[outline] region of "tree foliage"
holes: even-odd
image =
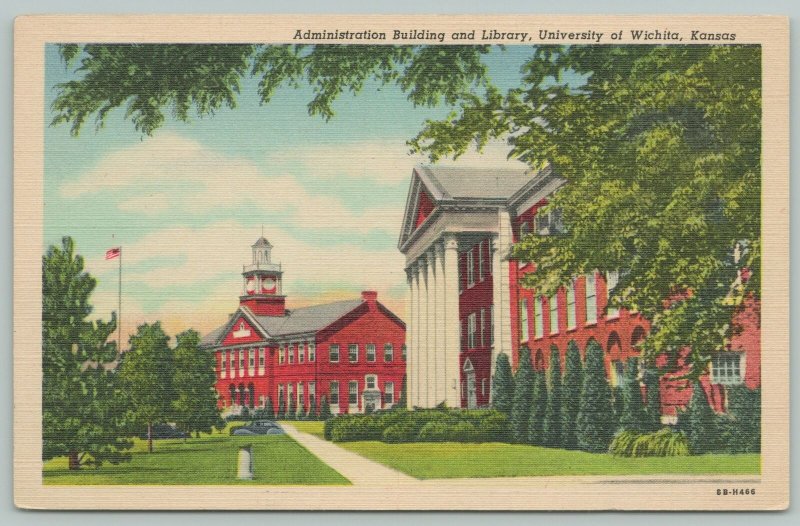
[[[624,430],[628,431],[645,432],[650,430],[642,393],[639,377],[638,362],[637,358],[630,358],[627,362],[623,382],[621,395],[623,403],[623,408],[619,423],[620,427]]]
[[[153,424],[165,422],[173,415],[172,402],[175,397],[173,389],[173,366],[172,353],[168,344],[169,337],[165,334],[159,322],[151,324],[142,324],[137,329],[137,333],[130,337],[130,348],[124,355],[118,372],[122,388],[130,402],[132,419],[147,430],[148,440],[148,451],[152,453],[153,448],[152,435]]]
[[[190,329],[181,333],[176,336],[176,347],[172,353],[173,357],[174,375],[172,379],[173,391],[172,409],[175,422],[178,428],[188,433],[196,432],[211,433],[214,427],[222,429],[224,423],[217,408],[215,358],[212,353],[199,350],[200,337],[196,331]]]
[[[595,340],[591,340],[587,346],[584,374],[577,425],[578,445],[580,449],[592,452],[603,452],[607,450],[614,434],[615,429],[611,390],[606,377],[604,362],[603,350]]]
[[[494,377],[492,379],[492,407],[510,417],[513,404],[514,390],[514,380],[510,363],[508,356],[504,353],[499,353],[497,357]]]
[[[718,419],[710,406],[705,392],[699,381],[694,381],[692,388],[692,395],[686,413],[681,417],[686,419],[685,424],[687,431],[689,446],[691,453],[696,455],[716,451],[719,441],[716,424]]]
[[[577,436],[577,425],[583,381],[583,365],[579,349],[575,340],[569,340],[565,361],[565,369],[563,389],[563,447],[567,449],[577,449],[578,445]]]
[[[563,402],[562,378],[560,353],[556,345],[551,345],[550,350],[551,354],[549,362],[549,395],[547,399],[547,409],[545,418],[544,433],[544,445],[555,447],[561,447],[563,443],[563,412],[562,410]]]
[[[42,417],[43,461],[59,456],[69,456],[69,469],[77,469],[83,464],[101,465],[105,462],[118,463],[131,458],[125,451],[133,445],[128,438],[125,398],[120,394],[115,375],[106,370],[106,365],[116,357],[117,345],[107,340],[116,328],[116,315],[108,322],[89,319],[93,309],[90,298],[97,281],[84,271],[83,257],[76,254],[73,239],[64,236],[61,247],[50,246],[42,261]]]
[[[661,416],[662,418],[661,397],[661,377],[659,371],[652,366],[648,366],[645,370],[644,375],[644,382],[646,390],[646,398],[647,402],[646,411],[647,423],[644,430],[653,432],[658,430],[662,427]]]
[[[545,445],[546,441],[545,432],[546,418],[549,405],[549,400],[546,373],[544,370],[538,369],[533,371],[533,390],[531,414],[529,422],[528,433],[528,442],[535,445]]]
[[[511,437],[514,442],[519,443],[525,443],[528,441],[530,420],[532,411],[533,393],[533,384],[534,380],[530,354],[530,350],[526,348],[521,348],[518,353],[519,359],[517,370],[514,379],[514,393],[511,412]]]

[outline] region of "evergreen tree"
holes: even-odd
[[[591,452],[603,452],[607,450],[615,432],[611,390],[605,374],[603,350],[595,340],[591,340],[587,346],[586,353],[586,362],[577,423],[578,431],[578,445],[580,449]]]
[[[662,428],[661,417],[661,401],[660,374],[656,368],[647,367],[644,374],[644,380],[646,391],[647,406],[646,409],[646,424],[644,430],[654,432]]]
[[[510,416],[514,397],[514,381],[511,366],[508,357],[505,353],[500,353],[497,358],[494,378],[492,380],[492,407],[498,411]]]
[[[547,410],[545,418],[544,433],[544,445],[552,447],[563,447],[564,436],[563,435],[563,425],[564,415],[562,410],[563,400],[562,380],[560,354],[558,349],[555,345],[551,345],[551,352],[549,374],[549,395],[547,399]]]
[[[117,345],[107,340],[116,330],[116,313],[109,322],[88,319],[93,309],[89,299],[96,286],[96,280],[84,271],[83,257],[74,253],[74,241],[64,236],[61,247],[50,246],[42,261],[42,459],[47,460],[60,456],[67,456],[69,469],[78,469],[83,464],[101,465],[105,462],[118,463],[129,459],[130,455],[124,452],[133,445],[126,437],[132,431],[127,426],[126,399],[119,391],[115,374],[106,372],[103,364],[112,361],[117,353]]]
[[[711,452],[716,449],[717,436],[716,421],[716,415],[710,406],[707,397],[703,388],[699,381],[694,381],[692,388],[692,395],[686,413],[681,417],[686,419],[685,423],[687,431],[689,446],[691,453],[697,455]]]
[[[286,414],[285,416],[286,420],[291,420],[295,419],[297,411],[297,406],[295,397],[292,397],[289,401],[287,408]]]
[[[567,449],[578,449],[577,424],[583,380],[583,365],[579,349],[575,341],[571,340],[568,344],[565,365],[565,370],[563,390],[563,447]]]
[[[405,409],[407,408],[407,376],[404,374],[402,379],[401,388],[399,399],[397,403],[393,407]],[[321,416],[320,414],[320,419],[325,420]]]
[[[516,374],[514,378],[514,394],[511,413],[511,421],[512,441],[518,443],[525,443],[528,439],[530,419],[532,411],[533,387],[533,372],[531,363],[530,350],[522,347],[519,351],[519,362]]]
[[[611,386],[612,406],[613,409],[612,414],[612,429],[614,435],[620,429],[622,416],[624,413],[624,404],[622,387],[617,387]]]
[[[199,350],[200,337],[196,331],[190,329],[177,335],[177,343],[173,353],[174,372],[173,381],[173,397],[172,406],[174,419],[178,428],[188,433],[211,433],[214,426],[219,429],[225,427],[217,406],[215,358],[212,353]]]
[[[264,410],[265,418],[271,420],[275,418],[275,412],[272,400],[270,396],[267,396],[265,402],[265,406]]]
[[[124,354],[119,372],[120,382],[130,401],[134,420],[147,429],[148,443],[148,451],[152,453],[153,448],[152,433],[153,425],[165,421],[172,416],[171,402],[174,397],[172,387],[173,373],[172,358],[168,343],[168,337],[161,328],[159,321],[153,324],[144,324],[139,326],[136,334],[130,338],[130,349]]]
[[[286,409],[286,403],[284,398],[284,394],[281,392],[279,395],[278,404],[278,408],[276,418],[281,419],[285,419]]]
[[[533,374],[534,378],[532,407],[528,431],[528,442],[537,445],[545,445],[545,422],[549,404],[546,374],[545,370],[535,370]]]
[[[638,376],[638,363],[636,358],[630,358],[627,362],[622,388],[623,409],[620,421],[620,427],[624,430],[641,432],[645,432],[649,430],[649,425],[648,418],[643,401],[640,383]]]
[[[727,391],[728,401],[728,411],[732,421],[729,442],[729,450],[733,453],[760,453],[761,449],[761,396],[760,389],[751,390],[744,386],[730,386]]]
[[[332,417],[330,406],[327,396],[323,396],[321,400],[320,414],[319,415],[320,420],[325,421]]]

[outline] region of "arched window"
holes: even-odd
[[[642,326],[637,326],[633,331],[631,339],[631,346],[634,347],[642,342],[645,338],[645,331]]]

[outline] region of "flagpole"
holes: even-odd
[[[121,355],[122,349],[121,337],[122,319],[122,303],[121,299],[122,283],[122,247],[120,244],[119,253],[119,266],[118,289],[118,356]]]

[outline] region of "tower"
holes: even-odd
[[[282,273],[280,263],[271,263],[271,252],[272,246],[267,239],[262,236],[252,245],[252,264],[243,266],[243,294],[240,298],[240,305],[248,307],[256,316],[283,316],[285,312],[285,297],[282,293]]]

